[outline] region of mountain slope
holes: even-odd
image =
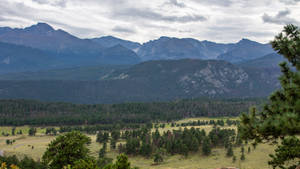
[[[25,81],[0,81],[0,98],[19,98],[36,99],[48,101],[66,101],[80,103],[113,103],[143,101],[160,101],[171,100],[179,98],[185,98],[210,97],[214,98],[219,97],[253,97],[266,96],[279,87],[277,78],[279,74],[274,74],[274,72],[262,71],[255,69],[244,69],[224,61],[208,60],[183,59],[182,60],[149,61],[124,69],[111,72],[101,78],[104,80],[92,81],[48,81],[43,80]]]
[[[260,58],[254,59],[255,60],[250,60],[246,62],[239,63],[238,65],[244,67],[261,68],[271,68],[280,69],[279,66],[280,63],[284,61],[287,61],[283,56],[276,53],[272,53],[267,55],[266,55]]]
[[[129,67],[130,66],[124,65],[106,65],[104,66],[98,66],[80,67],[61,69],[48,70],[32,72],[31,72],[9,73],[0,75],[0,80],[15,80],[19,81],[30,80],[70,80],[91,81],[100,80],[113,73],[118,70],[125,69]]]
[[[94,43],[90,40],[83,40],[76,37],[62,30],[55,30],[49,25],[45,23],[39,23],[23,29],[13,29],[4,33],[0,35],[0,41],[19,45],[28,46],[34,48],[40,49],[57,53],[72,54],[76,55],[81,54],[85,52],[88,54],[94,54],[101,51],[102,48],[101,45]]]
[[[140,58],[136,55],[136,53],[131,50],[124,47],[118,44],[118,45],[105,49],[102,53],[102,59],[105,63],[110,64],[127,64],[127,65],[131,64],[135,64],[140,62]]]
[[[220,60],[224,60],[228,61],[232,63],[236,63],[246,61],[251,60],[267,55],[267,54],[274,53],[274,51],[269,44],[261,44],[257,42],[251,41],[247,39],[242,39],[242,40],[232,46],[226,53],[222,54],[217,57]]]
[[[136,50],[142,45],[140,44],[139,43],[126,40],[125,40],[111,36],[105,36],[103,37],[90,39],[93,41],[99,44],[104,47],[108,48],[118,45],[120,45],[132,50]]]
[[[11,72],[32,71],[55,68],[59,63],[55,61],[51,55],[50,57],[47,53],[40,50],[18,45],[4,43],[0,42],[0,74]]]
[[[199,41],[195,39],[189,38],[184,39],[186,40],[195,46],[198,50],[203,56],[203,59],[217,59],[218,56],[226,52],[231,48],[232,48],[233,44],[226,44],[218,43],[207,41]]]
[[[164,37],[160,37],[159,39],[147,42],[142,45],[137,52],[137,53],[144,61],[149,60],[173,59],[194,58],[202,58],[204,57],[198,50],[194,45],[187,40],[183,39]]]

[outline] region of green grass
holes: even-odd
[[[180,155],[170,156],[165,157],[163,163],[158,165],[154,165],[152,158],[146,158],[139,156],[129,156],[129,159],[132,165],[139,167],[142,169],[213,169],[221,167],[237,167],[241,169],[267,169],[272,168],[268,166],[267,161],[270,160],[268,154],[274,153],[274,146],[269,145],[265,144],[259,144],[255,150],[251,147],[251,153],[247,153],[248,148],[249,144],[245,146],[245,151],[246,161],[240,161],[240,148],[234,148],[234,153],[237,159],[235,163],[232,163],[232,158],[226,158],[226,153],[224,148],[218,148],[213,150],[211,155],[207,157],[202,155],[200,150],[198,153],[191,154],[186,158]],[[34,159],[39,160],[43,154],[51,140],[55,138],[54,136],[45,136],[43,133],[45,132],[45,128],[38,128],[38,132],[37,136],[31,137],[26,135],[29,128],[27,125],[23,127],[17,127],[17,131],[18,129],[22,129],[24,134],[23,136],[7,136],[9,137],[0,136],[0,150],[4,150],[6,155],[16,155],[20,157],[27,155],[34,158]],[[98,156],[98,152],[102,146],[98,143],[96,143],[96,135],[87,135],[92,138],[92,142],[89,146],[92,155],[96,157]],[[114,150],[113,151],[109,150],[109,144],[107,144],[108,150],[107,157],[114,158],[118,155],[118,152]],[[171,128],[169,124],[164,128],[159,128],[160,133],[168,130],[179,129],[180,127],[176,127]],[[207,120],[207,118],[198,118],[194,119],[187,119],[181,120],[176,123],[186,122],[194,120]],[[197,128],[205,129],[207,132],[211,130],[213,126],[197,126]],[[12,145],[6,145],[6,139],[14,139],[17,141]],[[10,132],[12,127],[0,127],[0,131]],[[223,128],[234,128],[226,126]],[[34,145],[34,149],[30,148]]]

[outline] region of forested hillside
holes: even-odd
[[[190,117],[202,117],[200,116],[213,117],[236,116],[242,112],[246,112],[250,106],[259,105],[264,101],[261,99],[249,99],[243,100],[239,99],[223,100],[197,99],[193,100],[181,100],[169,102],[137,103],[111,104],[102,104],[86,105],[66,103],[59,102],[55,103],[51,103],[28,100],[0,100],[0,125],[71,125],[94,124],[118,124],[120,125],[126,123],[145,123],[158,120],[167,121]]]
[[[181,60],[174,60],[152,61],[145,62],[132,66],[124,67],[92,67],[68,69],[44,72],[11,74],[0,76],[0,98],[5,99],[32,99],[46,101],[60,101],[78,103],[86,103],[90,104],[103,103],[142,102],[161,101],[168,101],[176,99],[181,99],[205,97],[216,98],[231,98],[240,97],[244,98],[251,97],[262,97],[266,96],[279,87],[278,78],[281,72],[277,69],[266,70],[255,68],[242,68],[224,61],[210,60],[185,59]]]

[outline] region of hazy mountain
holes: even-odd
[[[27,71],[34,71],[39,70],[52,69],[56,67],[59,63],[57,62],[50,56],[47,53],[40,50],[18,45],[4,43],[0,42],[0,73],[16,72]]]
[[[80,39],[62,30],[56,30],[46,23],[39,23],[23,29],[14,29],[6,27],[0,28],[0,42],[13,44],[30,48],[33,50],[38,50],[46,55],[51,57],[46,60],[37,59],[35,63],[42,66],[44,62],[49,61],[47,67],[55,67],[60,68],[84,66],[95,65],[105,65],[114,64],[118,65],[123,64],[134,64],[139,62],[139,59],[133,51],[117,45],[109,48],[105,48],[99,44],[88,39]],[[14,69],[13,65],[7,65],[1,69],[7,69],[7,72],[29,71],[34,70],[43,70],[38,66],[34,66],[31,64],[27,64],[27,62],[33,62],[27,50],[26,57],[23,54],[23,60],[16,60],[21,58],[16,56],[14,62],[18,62],[20,67],[24,67],[24,69],[18,68]],[[10,57],[9,55],[3,54],[0,56],[4,59]],[[11,50],[8,47],[6,51]],[[11,51],[12,53],[17,51]]]
[[[141,45],[140,43],[130,41],[121,39],[111,36],[105,36],[103,37],[90,39],[93,41],[99,44],[104,47],[109,48],[117,45],[121,45],[129,49],[133,50],[137,50]]]
[[[80,103],[112,103],[132,101],[148,101],[171,100],[178,98],[193,98],[205,96],[210,97],[251,97],[266,96],[279,87],[278,80],[279,73],[275,74],[274,72],[262,71],[255,69],[241,68],[225,61],[184,59],[182,60],[149,61],[135,65],[126,69],[118,70],[103,75],[100,81],[97,75],[97,81],[74,81],[47,81],[38,80],[26,81],[0,81],[0,98],[20,98],[37,99],[51,101],[68,101]]]
[[[4,34],[12,30],[12,28],[8,27],[0,27],[0,35]]]
[[[287,61],[283,56],[276,53],[272,53],[265,56],[261,57],[257,59],[251,60],[244,62],[238,64],[243,67],[261,68],[273,68],[280,69],[279,64],[284,61]]]
[[[269,44],[263,44],[253,41],[246,39],[242,39],[237,43],[231,46],[231,48],[225,53],[218,56],[218,59],[228,61],[232,63],[236,63],[246,61],[255,59],[266,55],[272,53],[274,53],[274,51]]]
[[[259,58],[265,55],[273,52],[269,44],[261,44],[250,40],[244,39],[235,44],[230,43],[226,44],[217,43],[206,41],[200,41],[190,38],[185,38],[181,39],[177,38],[163,37],[145,43],[141,45],[138,43],[124,40],[110,36],[92,39],[80,39],[62,30],[56,30],[46,23],[39,23],[23,29],[4,27],[0,27],[0,42],[3,42],[18,45],[26,46],[44,53],[45,55],[50,56],[49,63],[46,67],[53,67],[60,68],[103,65],[108,65],[135,64],[141,61],[154,60],[174,60],[187,58],[206,59],[214,59],[225,60],[234,63],[238,63]],[[5,72],[13,72],[37,70],[41,70],[39,66],[34,66],[31,64],[25,65],[26,61],[31,62],[30,57],[26,57],[21,61],[14,60],[20,63],[18,67],[24,67],[24,69],[16,69],[7,65],[1,69]],[[35,60],[36,64],[43,65],[43,60]],[[1,58],[4,60],[10,56],[2,54]],[[17,56],[15,59],[21,58]],[[23,61],[24,65],[21,64]]]
[[[189,58],[206,59],[212,59],[225,60],[234,63],[258,58],[270,53],[274,52],[269,44],[263,44],[253,41],[247,39],[243,39],[237,43],[230,43],[226,44],[218,43],[207,41],[200,41],[195,39],[189,38],[182,38],[184,39],[165,37],[161,37],[161,38],[145,43],[140,47],[137,53],[144,61],[149,60],[164,60]]]
[[[103,57],[103,61],[108,64],[135,64],[140,62],[140,58],[138,57],[136,53],[131,50],[124,47],[118,44],[118,45],[105,49],[102,53]]]
[[[80,39],[60,29],[56,30],[49,25],[45,23],[39,23],[23,29],[12,29],[4,33],[0,34],[0,41],[19,45],[28,46],[34,48],[41,49],[46,51],[50,51],[57,54],[76,55],[84,55],[82,56],[93,54],[98,54],[103,48],[102,46],[89,40]]]
[[[212,42],[208,41],[199,41],[195,39],[189,38],[184,39],[186,40],[195,46],[203,56],[203,59],[217,59],[218,56],[226,52],[230,49],[231,49],[234,44],[228,43],[230,44],[225,44]]]
[[[160,37],[159,39],[150,41],[142,45],[137,52],[137,53],[144,61],[147,60],[158,60],[173,59],[194,58],[204,58],[205,56],[201,53],[199,52],[198,48],[193,45],[193,44],[188,41],[190,40],[183,39],[164,37]]]

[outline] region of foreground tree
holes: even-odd
[[[131,165],[129,161],[128,162],[128,158],[125,154],[121,154],[117,157],[117,161],[113,164],[108,165],[105,167],[103,168],[106,169],[138,169],[134,167],[135,168],[131,168]]]
[[[300,134],[300,55],[300,29],[293,25],[288,25],[284,27],[283,32],[278,35],[271,43],[273,48],[280,54],[284,56],[291,64],[294,68],[292,70],[286,62],[280,64],[281,72],[284,74],[280,77],[281,89],[275,92],[270,96],[268,105],[267,103],[261,112],[257,113],[256,109],[253,109],[249,115],[243,114],[241,118],[241,124],[240,129],[242,138],[254,140],[254,143],[269,142],[278,143],[279,145],[275,151],[275,155],[270,155],[272,159],[269,163],[274,168],[279,167],[283,169],[293,169],[300,165],[300,140],[295,136]]]
[[[49,144],[47,149],[42,158],[43,162],[49,166],[49,168],[54,169],[61,169],[65,166],[69,165],[73,166],[77,161],[82,160],[90,161],[91,157],[88,155],[89,151],[87,147],[87,145],[91,143],[91,139],[83,134],[79,132],[71,132],[64,135],[59,136]]]

